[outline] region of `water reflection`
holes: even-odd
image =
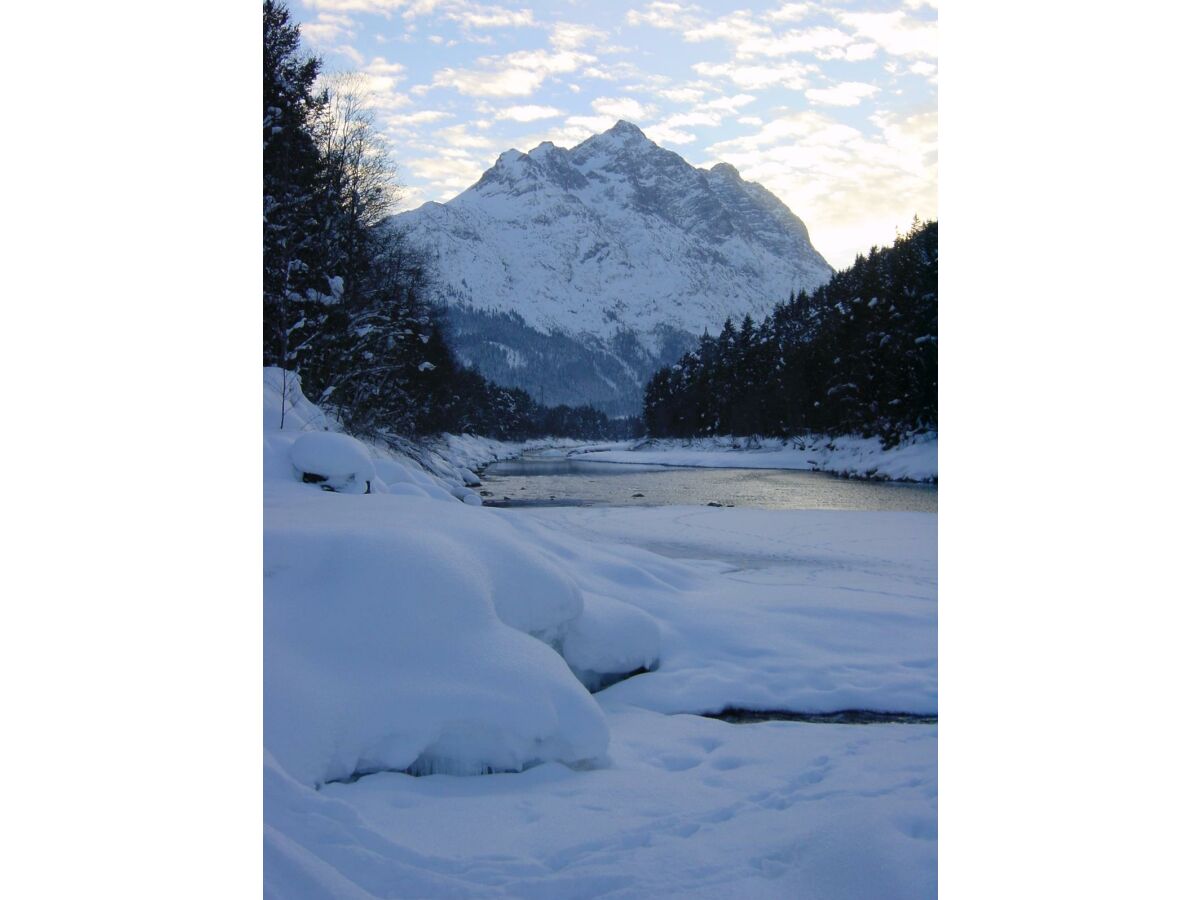
[[[552,505],[621,506],[704,505],[741,506],[774,509],[833,509],[937,512],[937,486],[887,483],[850,480],[823,473],[785,470],[680,468],[647,464],[624,464],[590,461],[577,458],[523,458],[498,462],[484,472],[481,493],[488,505],[507,506]]]

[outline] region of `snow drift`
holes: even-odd
[[[264,369],[264,723],[266,747],[281,767],[302,783],[318,784],[379,770],[461,774],[520,770],[546,760],[576,765],[603,760],[609,737],[604,717],[586,688],[657,661],[658,631],[651,617],[612,598],[584,594],[560,562],[531,543],[502,518],[457,501],[465,494],[479,498],[460,484],[430,475],[411,459],[327,429],[333,426],[304,398],[294,374],[287,377],[288,400],[282,399],[283,372]],[[449,458],[491,452],[487,443],[461,439]],[[438,455],[449,476],[462,480],[464,471]]]

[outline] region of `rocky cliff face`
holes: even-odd
[[[794,290],[811,289],[825,282],[833,271],[810,242],[805,224],[765,188],[742,179],[734,167],[722,163],[708,170],[693,167],[675,153],[658,147],[631,123],[620,123],[568,150],[545,142],[528,153],[506,151],[476,184],[445,204],[429,203],[394,219],[426,253],[434,296],[447,305],[459,355],[498,383],[520,386],[545,403],[592,404],[614,414],[637,413],[645,380],[657,367],[672,361],[706,329],[718,331],[726,317],[762,316]]]

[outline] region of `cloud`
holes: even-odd
[[[364,67],[360,70],[369,75],[390,77],[396,79],[404,77],[406,69],[403,64],[389,62],[381,57],[374,57],[369,64]]]
[[[696,108],[704,110],[718,110],[732,114],[756,99],[752,94],[739,94],[732,96],[723,96],[706,102]]]
[[[678,88],[667,89],[659,91],[659,94],[666,99],[678,103],[693,103],[697,102],[703,98],[705,94],[704,90],[697,88],[682,87]]]
[[[632,121],[643,121],[654,115],[656,108],[629,97],[619,98],[602,97],[593,101],[591,105],[593,110],[601,116]]]
[[[441,196],[447,199],[455,195],[467,186],[475,182],[486,167],[476,159],[447,154],[411,159],[408,165],[415,175],[442,191]]]
[[[502,71],[490,72],[448,68],[440,70],[434,74],[433,85],[437,87],[451,87],[466,95],[495,97],[518,96],[526,96],[533,93],[540,85],[545,78],[544,74],[524,69],[514,68]]]
[[[478,61],[484,68],[474,69],[445,68],[434,73],[432,87],[451,87],[466,95],[485,97],[528,96],[540,87],[548,76],[573,72],[585,64],[595,62],[596,57],[577,51],[536,49],[517,51],[501,57],[483,57]]]
[[[908,17],[902,9],[887,13],[862,13],[840,12],[835,14],[839,21],[855,29],[856,34],[879,45],[889,54],[900,56],[918,56],[937,57],[937,22]]]
[[[329,47],[344,39],[349,40],[355,36],[354,22],[349,16],[326,13],[319,13],[315,21],[300,23],[301,34],[304,39],[315,46],[324,47]]]
[[[733,63],[718,64],[697,63],[692,68],[702,75],[727,78],[741,88],[752,90],[778,86],[800,91],[807,86],[806,74],[816,71],[816,66],[795,61],[769,65],[760,65]]]
[[[938,69],[937,65],[924,60],[920,60],[915,62],[909,67],[909,71],[919,76],[935,81]]]
[[[332,52],[346,57],[352,60],[356,66],[362,67],[366,61],[364,55],[351,45],[345,44],[332,48]]]
[[[557,49],[566,50],[575,50],[601,38],[605,37],[605,32],[591,26],[573,23],[559,22],[554,25],[551,31],[550,38],[551,45]]]
[[[468,126],[463,123],[438,130],[435,135],[438,139],[439,145],[461,151],[459,155],[468,156],[476,158],[475,154],[465,154],[466,150],[487,150],[491,153],[496,145],[496,141],[467,131]],[[449,153],[454,151],[444,151]]]
[[[811,102],[823,105],[847,107],[858,105],[861,101],[876,94],[880,90],[877,86],[861,82],[844,82],[828,88],[811,88],[805,91],[805,95]]]
[[[744,42],[769,37],[772,29],[753,18],[751,14],[745,11],[738,11],[721,18],[695,25],[684,30],[683,35],[685,41],[696,42],[714,39],[722,39],[740,46]]]
[[[532,11],[528,9],[512,10],[502,7],[467,4],[457,9],[447,10],[444,14],[446,18],[471,28],[529,27],[535,24]]]
[[[452,117],[450,113],[440,110],[421,110],[416,112],[403,114],[391,114],[384,117],[382,122],[390,129],[402,129],[415,125],[426,124]]]
[[[868,42],[852,44],[851,46],[845,48],[844,58],[849,61],[861,61],[873,57],[878,49],[878,45]]]
[[[552,106],[528,105],[521,105],[502,109],[495,113],[495,118],[502,120],[510,120],[520,122],[528,122],[565,115],[563,111]]]
[[[706,165],[725,160],[736,166],[745,177],[762,183],[808,223],[815,245],[836,267],[850,264],[855,253],[893,240],[895,227],[905,228],[915,213],[927,219],[937,216],[937,111],[933,108],[906,116],[876,111],[870,118],[870,127],[863,131],[814,110],[783,115],[769,121],[752,133],[709,146],[710,160]]]
[[[766,14],[767,19],[775,21],[796,21],[807,17],[812,11],[812,5],[807,3],[788,3],[783,6]]]
[[[659,127],[698,126],[715,126],[719,125],[723,117],[719,114],[709,111],[692,111],[692,112],[676,114],[671,116],[659,123]]]
[[[658,0],[647,5],[643,11],[631,10],[626,13],[626,21],[632,25],[645,25],[662,29],[683,30],[696,20],[694,14],[700,11],[697,7]]]
[[[445,0],[303,0],[303,5],[310,8],[335,12],[361,12],[374,14],[389,15],[394,11],[403,9],[407,17],[415,11],[431,11],[439,6],[445,4]]]
[[[645,129],[645,134],[653,141],[660,144],[664,143],[685,144],[696,141],[696,135],[675,129],[664,124],[660,124]]]
[[[801,30],[792,30],[779,35],[750,38],[742,41],[737,45],[736,52],[739,57],[762,55],[772,57],[824,51],[834,48],[841,48],[854,42],[853,36],[839,29],[825,26]]]

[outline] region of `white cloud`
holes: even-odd
[[[660,144],[664,143],[685,144],[696,141],[696,135],[675,129],[664,124],[660,124],[645,129],[645,134],[653,141]]]
[[[554,25],[551,31],[550,38],[551,45],[557,49],[568,50],[575,50],[606,35],[603,31],[591,26],[573,23],[559,22]]]
[[[642,121],[654,115],[656,108],[629,97],[619,98],[602,97],[593,101],[591,105],[593,110],[602,116],[618,119],[623,119],[635,122]]]
[[[566,121],[566,127],[585,130],[585,137],[607,130],[614,125],[616,120],[612,117],[607,115],[600,115],[596,116],[570,116]]]
[[[828,88],[811,88],[805,91],[805,95],[811,102],[823,105],[847,107],[858,105],[861,101],[876,94],[880,90],[877,86],[861,82],[844,82]]]
[[[696,88],[682,87],[662,90],[658,93],[666,99],[678,103],[693,103],[697,102],[703,98],[705,93],[702,89]]]
[[[802,90],[808,85],[805,75],[816,70],[814,65],[795,62],[787,62],[770,65],[754,65],[734,63],[717,64],[705,63],[697,63],[692,67],[702,75],[727,78],[740,87],[751,90],[780,86],[795,90]]]
[[[647,5],[643,11],[631,10],[626,14],[626,21],[632,25],[646,25],[662,29],[683,30],[695,21],[694,14],[700,11],[696,7],[672,2],[663,2],[656,0]]]
[[[796,21],[807,17],[812,11],[812,5],[807,3],[787,3],[778,9],[767,13],[766,17],[771,20],[778,21]]]
[[[315,46],[326,47],[332,46],[342,39],[352,39],[355,35],[354,22],[349,16],[326,13],[319,13],[315,21],[300,23],[301,33],[304,39]]]
[[[535,24],[532,11],[528,9],[512,10],[497,6],[487,6],[475,4],[466,4],[462,8],[447,10],[444,14],[446,18],[471,28],[529,27]]]
[[[879,45],[889,54],[900,56],[920,56],[937,57],[937,22],[917,19],[907,16],[902,9],[886,13],[862,13],[840,12],[836,14],[839,21],[855,29],[858,35]]]
[[[846,48],[844,58],[849,61],[861,61],[873,57],[878,49],[878,45],[869,42],[865,42],[852,45]]]
[[[522,69],[515,68],[497,72],[477,71],[457,69],[442,69],[434,74],[433,85],[439,87],[451,87],[466,95],[499,97],[510,96],[526,96],[534,92],[545,78],[544,74]]]
[[[922,60],[913,63],[909,68],[909,71],[922,77],[933,79],[936,75],[938,67],[935,64]]]
[[[491,150],[497,145],[495,141],[468,131],[468,126],[463,123],[438,130],[435,134],[441,146],[451,148],[443,151],[449,154],[461,156],[467,158],[476,158],[476,154],[469,154],[468,150]]]
[[[738,11],[729,15],[687,28],[683,33],[684,41],[695,42],[714,39],[722,39],[739,45],[746,41],[768,37],[771,33],[770,28],[757,21],[751,14],[745,11]]]
[[[366,61],[364,56],[355,48],[351,45],[345,44],[333,48],[332,52],[342,55],[352,60],[356,66],[363,66]]]
[[[753,95],[747,94],[739,94],[732,96],[723,96],[706,102],[696,108],[704,110],[717,110],[726,112],[732,114],[744,106],[752,102],[756,99]]]
[[[517,51],[502,57],[483,57],[478,61],[485,67],[478,69],[441,69],[433,75],[433,87],[453,87],[463,94],[486,97],[529,96],[551,75],[570,73],[586,63],[595,62],[595,56],[574,51],[550,51],[543,49]]]
[[[445,200],[455,195],[478,179],[486,165],[473,158],[466,158],[449,154],[441,154],[433,156],[412,159],[408,164],[412,171],[420,178],[442,191],[441,195]]]
[[[400,129],[414,125],[425,124],[442,120],[451,117],[450,113],[440,110],[423,110],[411,113],[386,115],[383,119],[384,124],[389,128]]]
[[[708,111],[691,111],[693,112],[675,114],[662,121],[657,127],[672,128],[682,126],[718,126],[722,120],[722,116],[714,112]]]
[[[556,117],[564,115],[563,111],[552,106],[528,105],[520,105],[499,110],[495,115],[496,119],[523,122],[527,122]]]
[[[854,42],[853,36],[837,28],[821,26],[803,30],[792,30],[779,35],[770,34],[745,39],[738,42],[736,48],[736,55],[740,57],[761,56],[775,57],[806,53],[816,53],[846,46]]]
[[[915,213],[924,218],[937,218],[937,112],[930,110],[904,117],[879,111],[869,119],[875,130],[863,131],[818,112],[810,110],[778,116],[748,135],[715,144],[708,148],[711,158],[707,165],[724,160],[736,166],[746,178],[762,182],[808,224],[815,246],[837,267],[851,263],[855,252],[866,251],[872,244],[890,244],[896,227],[905,228]]]

